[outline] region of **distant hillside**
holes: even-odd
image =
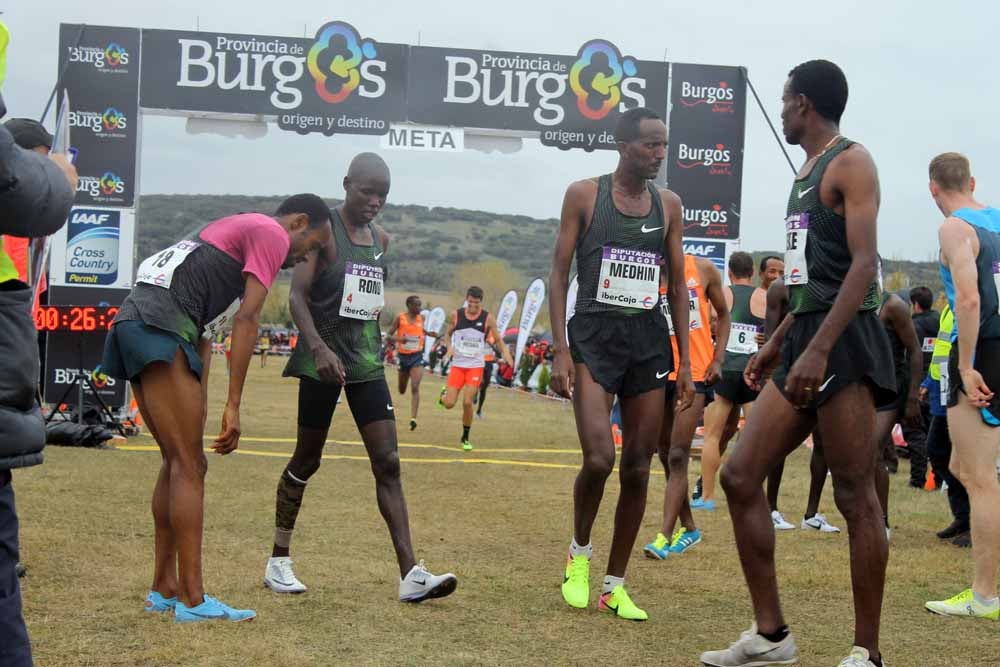
[[[453,290],[452,273],[460,264],[498,260],[507,263],[523,283],[535,276],[548,276],[551,254],[559,220],[446,208],[430,208],[415,205],[405,206],[388,204],[377,220],[394,237],[390,251],[393,258],[389,279],[389,286],[407,289]],[[140,198],[138,214],[138,260],[144,258],[191,233],[207,222],[240,211],[273,212],[283,198],[234,195],[145,195]],[[922,284],[930,286],[936,293],[942,291],[936,265],[932,263],[887,260],[885,270],[887,288],[896,289]],[[754,252],[756,262],[767,254],[784,254]],[[327,202],[332,206],[341,202],[332,199]]]

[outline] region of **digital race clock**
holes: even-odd
[[[55,305],[53,306],[42,306],[36,309],[34,313],[35,326],[37,330],[46,332],[65,331],[86,333],[91,332],[108,332],[119,310],[118,306],[85,306]]]

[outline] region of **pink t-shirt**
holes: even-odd
[[[269,216],[256,213],[242,213],[217,220],[209,224],[199,235],[202,240],[219,249],[242,264],[244,274],[252,274],[269,290],[287,257],[291,241],[287,233],[276,220]]]

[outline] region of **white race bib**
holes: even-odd
[[[383,281],[384,273],[382,267],[346,262],[343,294],[339,313],[341,317],[363,320],[377,320],[384,305],[384,286]]]
[[[482,341],[475,339],[462,337],[455,341],[457,350],[462,356],[477,357],[484,351],[484,346]]]
[[[1000,262],[993,262],[992,269],[993,273],[993,277],[997,292],[998,296],[1000,296]],[[998,299],[998,313],[1000,313],[1000,299]]]
[[[731,328],[726,350],[735,354],[754,354],[758,351],[757,336],[760,331],[760,327],[753,325],[732,322]]]
[[[703,325],[700,308],[700,301],[696,289],[689,288],[689,330],[701,329]],[[661,299],[661,309],[668,322],[669,336],[675,336],[676,334],[667,296],[665,294]]]
[[[922,352],[929,353],[933,352],[934,347],[936,343],[937,339],[933,337],[924,337],[922,344]]]
[[[225,329],[237,312],[242,302],[238,297],[229,305],[225,311],[205,325],[205,330],[202,337],[206,339],[213,339]]]
[[[193,251],[202,244],[196,241],[184,240],[144,260],[137,270],[135,282],[159,286],[167,289],[171,285],[174,272]]]
[[[606,244],[603,249],[601,268],[596,298],[598,302],[625,307],[640,308],[646,310],[654,308],[657,302],[659,287],[659,269],[661,262],[660,253],[638,250],[622,249]]]
[[[420,351],[420,338],[417,336],[404,336],[400,348],[401,352],[412,353]]]
[[[939,362],[940,382],[939,380],[940,390],[940,405],[943,407],[947,407],[949,391],[950,391],[949,361]]]
[[[808,235],[809,219],[808,212],[789,215],[786,221],[785,283],[790,286],[804,285],[808,283],[808,271],[806,259],[806,247]]]

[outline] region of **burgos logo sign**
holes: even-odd
[[[360,86],[363,69],[368,76],[371,66],[376,64],[375,58],[377,53],[374,41],[370,39],[362,40],[356,30],[348,24],[340,21],[327,24],[318,31],[316,41],[309,51],[307,61],[308,69],[315,82],[315,90],[318,96],[327,103],[336,104],[348,98]],[[385,82],[378,76],[382,92],[385,88]],[[382,62],[380,67],[384,72],[385,66]],[[377,93],[364,96],[377,97]]]
[[[709,175],[732,175],[732,151],[724,144],[718,143],[713,146],[705,147],[691,146],[682,142],[678,146],[677,166],[683,169],[706,168]]]
[[[130,59],[130,54],[123,46],[115,42],[110,42],[103,47],[75,46],[68,47],[69,62],[76,63],[92,64],[96,69],[107,72],[111,71],[124,73],[128,72],[128,66]]]
[[[128,119],[125,114],[113,106],[109,106],[102,112],[85,111],[81,110],[75,111],[70,111],[69,118],[70,127],[78,127],[86,129],[98,135],[116,137],[125,137],[125,131],[128,127]]]
[[[713,113],[735,113],[734,104],[734,89],[725,81],[721,81],[716,85],[696,85],[684,80],[681,84],[681,96],[680,103],[687,108],[703,106],[711,108]]]
[[[121,201],[122,196],[125,192],[126,187],[125,180],[112,171],[106,171],[101,177],[87,176],[80,176],[77,191],[85,193],[94,201],[107,201],[112,202]]]
[[[577,99],[577,107],[581,114],[591,120],[600,120],[620,104],[621,98],[621,85],[625,77],[635,77],[637,69],[634,59],[629,57],[623,58],[615,45],[603,40],[593,40],[588,42],[579,50],[577,59],[569,71],[570,87]]]

